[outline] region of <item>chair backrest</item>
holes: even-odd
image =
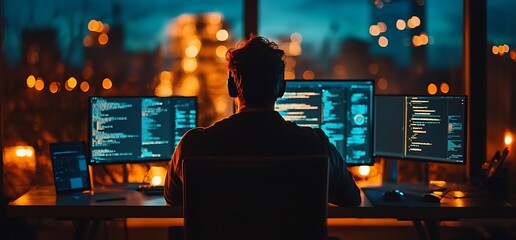
[[[289,157],[203,157],[185,159],[184,165],[184,185],[183,192],[185,228],[185,239],[190,240],[204,239],[308,239],[312,240],[325,239],[327,234],[328,156],[291,156]]]

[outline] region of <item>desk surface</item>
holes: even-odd
[[[129,188],[121,187],[108,190],[125,196],[124,200],[97,202],[93,200],[75,199],[71,196],[56,196],[54,186],[44,186],[34,188],[7,206],[7,216],[12,217],[25,217],[74,218],[182,218],[182,208],[166,206],[162,196],[150,196]],[[457,220],[467,218],[499,218],[516,219],[516,208],[502,202],[493,201],[489,198],[475,196],[464,198],[443,198],[440,204],[411,206],[405,205],[373,206],[362,191],[363,204],[359,207],[350,208],[330,206],[328,212],[328,218],[392,218],[402,220],[427,219],[450,220]],[[104,190],[97,189],[97,193]]]

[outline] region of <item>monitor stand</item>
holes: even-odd
[[[398,159],[390,159],[384,158],[384,176],[382,181],[382,185],[386,187],[399,188],[406,191],[417,192],[425,192],[442,191],[446,191],[446,187],[442,186],[438,186],[430,183],[429,176],[429,162],[422,162],[418,163],[420,166],[420,170],[422,174],[421,179],[417,182],[403,182],[399,181],[398,170]]]

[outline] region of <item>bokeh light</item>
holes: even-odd
[[[450,89],[448,83],[441,83],[440,87],[440,91],[445,94],[447,94],[448,93]]]
[[[58,82],[52,82],[49,86],[49,91],[52,93],[57,93],[60,89],[60,83]]]
[[[35,79],[34,75],[29,75],[26,80],[26,83],[29,88],[33,88],[35,86],[36,82],[36,77]]]
[[[387,47],[388,45],[388,39],[384,36],[383,36],[378,39],[378,43],[380,47]]]
[[[41,78],[37,78],[37,79],[35,83],[35,89],[39,91],[43,90],[45,85],[44,80]]]
[[[216,51],[215,49],[216,55],[220,58],[225,58],[226,52],[227,54],[228,48],[226,46],[222,45],[218,46],[217,45]]]
[[[403,20],[402,19],[398,19],[396,23],[396,26],[398,30],[404,30],[406,27],[406,22]]]
[[[223,29],[221,29],[217,31],[216,36],[217,40],[221,41],[225,41],[229,38],[229,34],[227,30]]]
[[[104,78],[102,82],[102,87],[107,90],[111,89],[113,84],[112,83],[111,79],[109,78]]]
[[[435,95],[436,94],[438,89],[436,85],[437,84],[431,83],[430,83],[427,88],[427,92],[432,95]]]
[[[379,80],[378,78],[377,84],[378,88],[382,90],[386,90],[387,89],[389,84],[387,79],[385,78],[380,78]]]
[[[311,70],[307,70],[303,72],[303,79],[308,80],[313,80],[315,77],[315,73]]]
[[[86,92],[88,92],[90,87],[88,82],[87,81],[83,81],[82,83],[81,81],[80,87],[81,91]]]

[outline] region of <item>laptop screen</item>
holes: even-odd
[[[57,143],[50,143],[50,150],[56,193],[75,192],[81,192],[85,190],[91,190],[91,185],[86,156],[85,145],[83,142],[61,142]]]

